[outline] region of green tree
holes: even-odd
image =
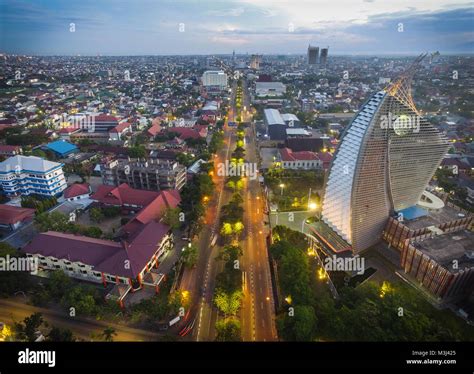
[[[105,217],[105,216],[101,209],[97,207],[96,207],[89,209],[89,215],[91,220],[94,222],[98,223],[102,221]]]
[[[239,290],[233,292],[229,294],[220,289],[218,289],[215,294],[214,299],[215,304],[220,311],[226,316],[230,315],[235,316],[240,309],[242,297],[242,292]]]
[[[41,313],[35,313],[30,316],[25,318],[22,322],[15,322],[14,326],[14,330],[16,335],[17,340],[31,342],[35,341],[37,337],[36,333],[44,321]]]
[[[53,327],[50,331],[46,338],[47,341],[56,342],[72,342],[76,340],[71,330],[67,329],[62,329],[57,327]]]
[[[90,316],[95,316],[98,310],[98,306],[97,306],[94,293],[95,289],[91,287],[87,287],[82,285],[78,285],[69,290],[61,299],[61,304],[67,308],[74,307],[77,314],[89,315]]]
[[[224,236],[228,236],[232,235],[233,231],[232,225],[230,223],[226,222],[224,222],[221,229],[220,233]]]
[[[112,342],[114,338],[117,334],[116,330],[112,327],[108,326],[102,331],[101,335],[105,342]]]
[[[128,153],[131,158],[146,158],[147,154],[147,151],[144,145],[136,145],[138,146],[134,146],[129,149]]]
[[[311,293],[309,285],[310,283],[310,273],[308,263],[308,259],[305,253],[292,246],[290,246],[282,256],[279,265],[280,270],[279,274],[282,287],[286,295],[290,295],[296,304],[308,305],[311,299],[310,295]]]
[[[41,232],[50,231],[57,231],[62,232],[67,231],[69,224],[69,220],[67,216],[59,212],[55,211],[50,213],[45,212],[40,214],[35,217],[34,222],[36,226]]]
[[[17,291],[22,290],[26,291],[30,286],[31,281],[26,272],[22,271],[0,271],[0,296],[7,296],[12,294]],[[19,258],[24,256],[14,248],[5,242],[0,242],[0,259],[6,259],[8,255],[11,258]]]
[[[163,215],[163,221],[168,225],[174,230],[178,229],[181,225],[180,217],[181,213],[181,209],[179,207],[173,208],[172,209],[171,207],[166,209]]]
[[[198,256],[198,249],[197,245],[191,244],[191,246],[186,246],[181,256],[182,260],[186,267],[191,268],[195,266],[197,262]]]
[[[317,320],[313,306],[296,306],[294,306],[293,313],[291,316],[287,313],[283,313],[283,318],[280,318],[276,321],[282,336],[286,341],[312,341],[314,337]]]
[[[216,341],[222,341],[220,342],[229,341],[241,341],[241,327],[239,321],[233,318],[232,319],[222,320],[216,322]]]

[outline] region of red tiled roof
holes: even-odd
[[[280,149],[280,154],[283,161],[288,161],[309,160],[317,160],[319,159],[317,154],[313,152],[307,151],[293,152],[291,149],[287,148],[282,148],[284,149]]]
[[[179,191],[175,190],[165,190],[160,192],[159,196],[157,197],[145,207],[128,222],[123,228],[124,231],[130,235],[137,231],[139,228],[153,220],[159,220],[164,212],[168,208],[176,208],[181,200],[180,196]]]
[[[116,117],[109,115],[105,114],[101,114],[94,117],[95,122],[96,121],[106,122],[110,122],[117,121],[118,123],[118,119]]]
[[[147,131],[147,134],[154,137],[155,136],[161,131],[161,127],[160,124],[154,124],[154,125],[150,127]]]
[[[172,127],[167,129],[168,132],[174,132],[180,134],[180,138],[185,139],[191,138],[195,139],[199,139],[200,138],[205,136],[206,135],[203,136],[202,133],[197,130],[192,128],[182,127]]]
[[[100,185],[95,193],[90,198],[104,204],[121,206],[124,205],[136,205],[140,207],[146,206],[158,196],[159,196],[159,192],[135,189],[124,183],[117,187],[112,186]]]
[[[323,169],[328,169],[330,165],[332,158],[333,157],[331,153],[327,152],[318,152],[318,156],[319,158],[323,163]]]
[[[29,219],[33,217],[35,213],[35,209],[25,208],[16,207],[16,206],[5,205],[1,204],[0,207],[0,224],[8,225],[12,224]]]
[[[123,122],[117,125],[117,126],[110,130],[110,132],[119,133],[123,132],[123,131],[131,126],[131,124],[127,122]]]
[[[64,127],[66,128],[61,128],[59,131],[60,134],[70,133],[74,133],[75,132],[80,131],[80,128],[68,127]]]
[[[318,152],[318,154],[317,154],[320,160],[324,162],[330,162],[332,159],[332,154],[328,152]]]
[[[90,185],[87,183],[80,184],[76,183],[77,184],[73,184],[64,190],[64,198],[70,198],[90,193]]]
[[[18,151],[22,148],[18,145],[0,145],[0,151],[5,152],[9,152]]]
[[[123,277],[135,278],[145,267],[156,251],[158,245],[169,230],[169,226],[151,220],[132,241],[123,241],[122,243],[76,235],[50,231],[36,235],[30,243],[22,249],[23,252],[45,256],[51,256],[60,259],[66,259],[72,262],[79,262],[92,266],[94,271],[102,272]],[[129,262],[130,266],[123,266]]]

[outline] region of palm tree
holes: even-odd
[[[116,330],[112,327],[108,326],[103,331],[101,335],[103,337],[104,341],[111,342],[113,341],[113,337],[117,335],[117,334]]]

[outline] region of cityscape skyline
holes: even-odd
[[[418,54],[420,50],[438,50],[442,53],[469,53],[474,51],[474,37],[470,25],[474,15],[471,1],[438,1],[411,3],[406,1],[398,2],[361,1],[361,7],[355,12],[344,9],[344,1],[336,1],[329,7],[320,2],[299,1],[295,2],[279,1],[271,5],[266,1],[233,0],[217,4],[190,0],[174,2],[138,0],[132,7],[121,1],[95,3],[88,1],[79,3],[75,2],[45,1],[40,5],[28,1],[16,2],[1,0],[0,5],[0,52],[9,54],[114,56],[153,55],[229,54],[233,48],[238,53],[299,54],[304,52],[308,44],[331,45],[331,55],[352,54]]]
[[[239,365],[299,368],[308,365],[317,369],[352,368],[473,368],[474,317],[474,0],[200,0],[17,0],[0,0],[0,347],[0,370],[37,364],[66,370],[70,367],[166,368],[223,366],[221,356]],[[156,352],[151,359],[142,354],[145,343]],[[205,345],[173,343],[214,342],[212,353]],[[98,342],[122,342],[100,350]],[[231,353],[226,342],[240,342]]]

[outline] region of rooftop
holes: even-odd
[[[288,148],[284,148],[280,149],[280,154],[282,161],[289,161],[310,160],[317,160],[319,159],[317,154],[313,152],[309,151],[305,151],[295,152]]]
[[[169,226],[155,221],[151,221],[130,241],[124,241],[120,243],[112,241],[92,238],[76,235],[50,231],[36,235],[30,243],[22,249],[23,252],[64,259],[73,262],[78,262],[92,266],[93,270],[123,277],[135,277],[141,272],[156,250],[158,245],[169,230]],[[127,263],[131,266],[123,266]]]
[[[110,130],[110,132],[119,133],[128,128],[132,125],[131,124],[127,122],[121,122],[123,123],[119,123],[117,126]]]
[[[59,154],[65,154],[78,150],[77,146],[66,141],[62,140],[58,140],[47,144],[46,147],[47,148]]]
[[[0,207],[0,224],[7,225],[13,224],[26,219],[33,217],[35,213],[35,209],[23,208],[18,207],[9,205],[5,205],[1,204]]]
[[[71,185],[64,190],[64,198],[70,198],[90,193],[90,186],[88,183],[78,184],[80,183],[76,183]]]
[[[322,220],[320,220],[309,225],[311,232],[324,242],[329,249],[333,252],[337,253],[341,253],[352,250],[352,246],[348,243]]]
[[[269,108],[264,110],[264,115],[266,119],[267,124],[270,125],[285,125],[285,123],[279,111],[275,109],[271,109]]]
[[[462,212],[452,207],[445,205],[443,208],[437,211],[426,211],[427,215],[416,217],[416,214],[414,219],[405,219],[403,223],[411,230],[415,230],[431,226],[438,226],[438,225],[462,218],[462,217],[458,215]]]
[[[14,172],[17,170],[21,171],[22,170],[41,172],[46,172],[55,168],[62,166],[62,164],[55,162],[49,161],[39,157],[33,156],[28,156],[16,155],[0,163],[0,172],[8,173],[9,172]]]
[[[425,254],[437,262],[451,271],[456,272],[463,269],[474,267],[474,250],[473,246],[474,240],[474,233],[468,230],[463,230],[455,232],[436,236],[436,237],[424,240],[420,242],[413,243],[414,246],[419,249]],[[453,268],[453,266],[456,262],[453,261],[457,259],[457,267]]]
[[[95,193],[90,198],[104,204],[121,206],[124,205],[135,205],[139,207],[145,207],[161,194],[159,192],[135,189],[124,183],[117,187],[104,185],[100,185]]]

